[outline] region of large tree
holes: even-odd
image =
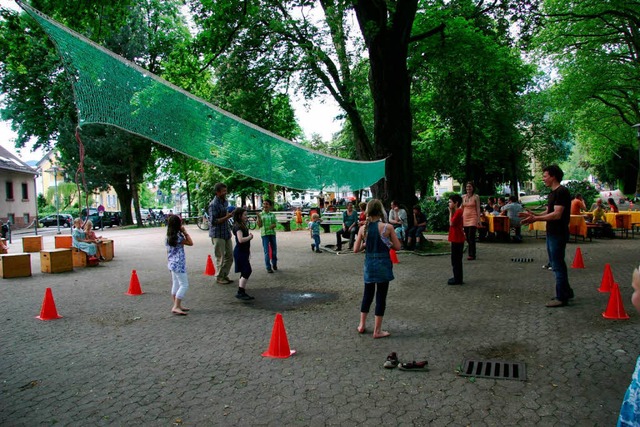
[[[635,193],[640,194],[640,167],[638,155],[616,157],[622,152],[629,153],[640,149],[632,126],[640,122],[640,26],[640,2],[636,0],[584,0],[572,3],[569,9],[566,2],[558,0],[544,0],[544,14],[537,40],[540,51],[552,58],[559,75],[558,86],[563,95],[560,106],[565,108],[575,127],[575,133],[588,152],[596,154],[590,158],[594,165],[608,163],[626,164],[620,170],[635,171]],[[633,188],[625,188],[629,193]],[[602,147],[593,151],[596,146]]]
[[[53,47],[39,27],[28,17],[3,10],[3,19],[0,23],[0,54],[7,59],[0,64],[0,85],[5,93],[2,118],[11,120],[19,135],[17,146],[22,146],[32,137],[36,138],[36,147],[48,148],[56,144],[63,155],[61,161],[68,170],[76,170],[82,159],[85,164],[83,177],[92,192],[111,184],[118,193],[125,223],[131,223],[130,205],[134,199],[139,224],[140,220],[137,192],[145,171],[151,164],[151,142],[113,129],[102,129],[98,126],[82,132],[81,137],[85,143],[85,157],[80,159],[74,135],[77,119],[73,103],[71,86]],[[183,85],[193,85],[193,78],[196,66],[184,67],[185,57],[191,57],[186,50],[189,33],[179,10],[180,1],[128,0],[108,5],[104,3],[39,0],[32,2],[33,6],[73,29],[126,58],[157,74],[178,78]]]

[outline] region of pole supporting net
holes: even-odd
[[[111,125],[139,135],[186,155],[259,180],[294,189],[334,189],[338,191],[356,190],[368,187],[384,177],[385,160],[366,162],[343,159],[311,150],[258,127],[187,92],[89,40],[18,0],[17,4],[36,20],[55,44],[72,81],[80,127],[89,124],[102,124]]]

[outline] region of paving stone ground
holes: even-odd
[[[206,232],[189,225],[196,246],[186,249],[190,284],[185,305],[193,309],[187,317],[171,316],[170,280],[163,243],[164,229],[104,230],[103,236],[115,239],[115,260],[98,266],[60,274],[41,274],[39,256],[32,253],[33,277],[0,280],[0,425],[14,426],[57,425],[165,425],[322,426],[327,425],[470,426],[535,425],[613,426],[640,350],[639,317],[630,302],[632,269],[640,263],[639,238],[569,243],[566,260],[571,264],[577,247],[581,248],[586,269],[570,269],[570,280],[577,296],[569,307],[549,310],[543,304],[554,295],[553,273],[540,269],[546,258],[545,240],[528,237],[523,244],[480,243],[477,261],[464,261],[465,286],[446,286],[451,270],[449,256],[424,257],[402,252],[390,289],[384,326],[393,336],[377,340],[356,333],[362,289],[362,255],[311,252],[308,232],[278,233],[280,269],[272,275],[265,271],[259,238],[252,242],[253,273],[247,288],[256,301],[244,303],[234,298],[238,275],[233,273],[234,285],[218,285],[203,272],[212,247]],[[527,381],[461,377],[456,373],[465,358],[496,359],[526,363]],[[598,292],[605,263],[610,263],[630,320],[603,320],[609,295]],[[282,312],[290,346],[298,352],[287,360],[261,357],[268,347],[275,316]],[[383,361],[394,350],[402,361],[429,360],[430,372],[409,372],[383,369]],[[45,322],[37,320],[46,287],[51,287],[61,320]],[[125,296],[135,268],[145,295]],[[20,239],[14,239],[10,252],[21,252]],[[53,235],[45,236],[45,248],[54,248]],[[322,234],[323,243],[335,243],[335,235]],[[510,258],[532,258],[534,262],[512,262]]]

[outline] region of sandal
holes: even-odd
[[[391,352],[393,353],[389,354],[383,366],[388,369],[392,369],[397,367],[399,363],[399,361],[396,352]]]
[[[413,371],[427,371],[428,369],[428,361],[424,361],[416,362],[416,361],[405,363],[400,364],[399,368],[400,370]]]

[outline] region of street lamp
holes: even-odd
[[[60,170],[56,165],[52,165],[52,167],[48,170],[46,170],[46,172],[53,173],[54,177],[55,202],[56,208],[56,216],[57,230],[57,234],[61,234],[60,227],[59,201],[58,195],[57,182],[57,175]]]

